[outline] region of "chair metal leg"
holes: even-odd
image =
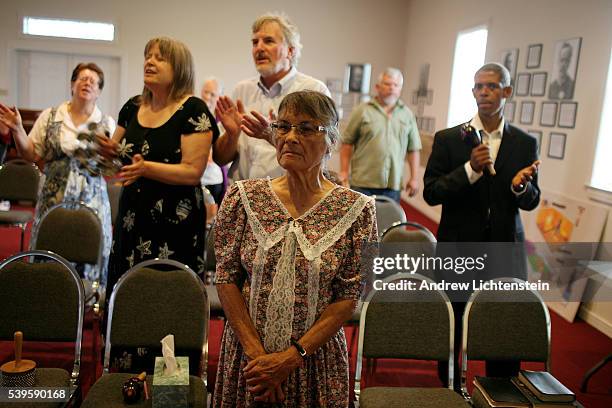
[[[589,380],[595,374],[609,362],[612,361],[612,352],[599,362],[593,367],[583,376],[580,387],[580,391],[583,393],[586,393]]]
[[[24,250],[24,243],[25,233],[27,226],[27,224],[24,224],[21,228],[21,233],[20,248],[20,252],[23,252]]]

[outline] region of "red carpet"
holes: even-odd
[[[551,311],[552,327],[552,373],[564,384],[577,394],[579,400],[588,408],[606,408],[612,406],[612,365],[608,365],[590,380],[588,393],[579,393],[579,384],[584,373],[612,351],[612,340],[583,321],[577,320],[573,323],[568,323]],[[439,386],[435,365],[428,362],[403,362],[388,360],[378,362],[375,378],[366,380],[363,386],[374,385],[409,386]],[[50,366],[58,362],[67,369],[71,369],[71,356],[66,345],[26,344],[23,357],[37,360],[41,366]],[[215,380],[223,321],[214,320],[210,323],[208,382],[211,391]],[[91,331],[85,329],[83,347],[83,363],[81,369],[81,377],[86,392],[96,370],[100,374],[100,366],[94,371],[91,355]],[[0,260],[19,251],[19,233],[17,229],[1,228],[0,233]],[[408,219],[425,225],[435,233],[437,225],[410,207],[404,205],[407,211]],[[13,358],[9,343],[0,343],[0,364]],[[469,376],[469,384],[474,374],[484,374],[484,364],[477,362],[470,365]],[[353,379],[356,353],[355,347],[350,347],[351,361],[351,379]],[[542,369],[542,364],[525,364],[525,368]],[[351,338],[353,327],[346,327],[347,339]]]

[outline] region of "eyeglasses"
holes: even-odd
[[[306,137],[311,136],[319,132],[327,131],[327,127],[320,125],[315,125],[311,123],[307,122],[303,122],[296,125],[290,123],[285,121],[278,121],[270,124],[270,127],[279,135],[283,136],[288,134],[291,130],[291,129],[295,128],[297,133],[300,137]]]
[[[89,82],[90,84],[94,84],[94,85],[98,83],[98,79],[92,76],[80,76],[76,78],[78,82]]]

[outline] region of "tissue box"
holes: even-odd
[[[153,380],[152,393],[152,404],[153,408],[189,408],[189,361],[188,357],[176,357],[177,363],[181,370],[177,375],[168,376],[164,376],[164,361],[163,357],[156,357]]]

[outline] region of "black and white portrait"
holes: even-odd
[[[518,51],[519,53],[518,47],[514,49],[507,49],[502,51],[500,60],[501,64],[509,70],[511,79],[511,84],[514,85],[515,81],[518,59]]]
[[[348,92],[355,92],[365,94],[369,92],[370,86],[370,80],[371,64],[348,64],[346,67],[346,83],[345,90]]]
[[[564,100],[573,99],[579,55],[581,43],[581,38],[574,38],[572,39],[562,40],[557,42],[555,47],[553,65],[549,90],[549,99],[559,99]]]

